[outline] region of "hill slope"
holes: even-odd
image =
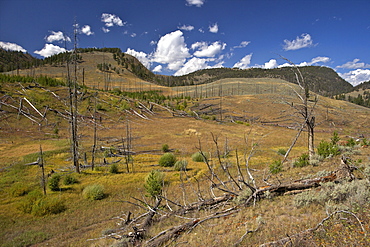
[[[220,68],[200,70],[186,75],[177,77],[173,76],[157,75],[150,71],[144,66],[133,56],[123,53],[117,48],[104,48],[100,49],[93,48],[79,49],[80,58],[78,66],[78,79],[87,85],[107,89],[119,88],[123,89],[124,84],[139,82],[143,85],[131,87],[151,88],[152,84],[143,83],[148,82],[167,87],[197,85],[210,83],[221,79],[230,78],[272,78],[281,79],[289,82],[296,83],[295,70],[289,67],[270,69],[252,68],[243,70],[227,68]],[[327,67],[311,66],[299,67],[299,68],[310,90],[322,95],[331,96],[349,92],[353,90],[353,86],[340,77],[335,71]],[[60,60],[61,55],[56,55],[42,61],[44,65],[32,70],[32,75],[36,74],[45,74],[62,78],[66,76],[65,62]],[[22,74],[31,75],[31,70],[23,70]],[[18,56],[25,56],[31,59],[28,54],[18,54]]]

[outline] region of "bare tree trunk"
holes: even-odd
[[[91,162],[92,168],[93,171],[95,167],[95,156],[96,152],[97,136],[97,129],[96,108],[96,101],[97,94],[94,98],[94,113],[93,117],[94,121],[94,132],[93,139],[92,156],[92,160]]]
[[[44,166],[43,153],[41,145],[40,146],[40,157],[39,166],[41,167],[42,171],[42,182],[43,192],[45,196],[46,194],[46,182],[45,175]]]
[[[315,155],[314,146],[314,134],[315,118],[313,115],[310,120],[309,120],[307,124],[308,132],[308,146],[309,156],[309,160],[312,160],[314,155]]]

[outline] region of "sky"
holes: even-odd
[[[224,67],[245,69],[254,67],[270,69],[289,65],[282,57],[286,58],[298,66],[313,65],[331,67],[343,78],[354,86],[370,79],[370,0],[186,0],[29,0],[0,0],[0,46],[9,50],[17,50],[28,53],[41,59],[74,48],[74,30],[77,30],[77,46],[81,48],[96,47],[118,47],[123,51],[136,57],[150,70],[159,74],[180,76],[200,69]]]

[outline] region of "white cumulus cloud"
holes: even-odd
[[[173,75],[178,76],[179,76],[187,74],[201,69],[207,68],[208,64],[207,63],[208,59],[205,59],[193,57],[189,61],[185,63],[186,64]]]
[[[243,57],[239,62],[235,63],[233,67],[240,68],[240,69],[244,69],[248,68],[249,64],[250,66],[252,56],[252,52],[251,54],[249,54]]]
[[[219,28],[217,23],[214,24],[209,26],[209,32],[214,33],[218,33]]]
[[[194,28],[194,26],[190,25],[184,25],[177,27],[181,30],[188,31],[192,31]]]
[[[113,27],[114,25],[119,26],[124,26],[125,23],[117,16],[113,14],[105,13],[103,13],[101,17],[101,21],[104,22],[106,27]]]
[[[157,44],[156,50],[153,55],[153,61],[158,63],[167,64],[168,69],[173,70],[177,70],[182,67],[186,60],[186,58],[190,57],[189,50],[184,40],[182,31],[178,30],[167,34],[161,37]]]
[[[81,29],[81,33],[85,34],[85,35],[89,36],[94,34],[95,33],[91,31],[91,27],[88,25],[84,25]]]
[[[158,73],[162,72],[163,67],[161,66],[163,65],[157,65],[152,71],[156,73]]]
[[[226,45],[226,43],[222,43],[218,41],[215,42],[209,45],[205,42],[198,42],[194,43],[191,47],[193,49],[198,49],[198,50],[194,52],[194,56],[199,57],[213,57],[220,52],[225,49]]]
[[[289,40],[284,40],[285,45],[284,45],[283,49],[287,51],[290,50],[297,50],[303,48],[314,46],[313,41],[310,35],[308,34],[303,34],[299,37],[296,37],[296,39],[291,41]]]
[[[128,48],[126,52],[126,53],[135,57],[147,68],[150,69],[151,64],[151,60],[150,55],[147,54],[143,52],[140,52],[136,51],[133,49]]]
[[[0,41],[0,47],[6,50],[13,51],[20,51],[25,53],[26,52],[27,52],[23,47],[17,44],[13,43]]]
[[[313,65],[319,63],[326,63],[330,61],[331,59],[328,57],[324,57],[318,56],[320,57],[316,57],[311,60],[310,65]]]
[[[204,4],[205,0],[186,0],[187,4],[187,5],[192,6],[190,5],[195,5],[196,7],[200,7]]]
[[[52,34],[46,37],[45,40],[50,43],[57,41],[57,42],[62,41],[66,41],[71,42],[71,39],[62,32],[60,31],[57,32],[51,31]]]
[[[336,67],[336,68],[353,69],[359,69],[370,68],[370,64],[366,64],[362,62],[358,62],[361,60],[359,59],[355,59],[352,61],[350,61],[342,65]]]
[[[58,46],[57,45],[49,44],[45,44],[44,48],[39,51],[34,51],[35,54],[39,54],[40,56],[47,57],[52,56],[52,55],[61,53],[66,51],[66,49]]]
[[[370,70],[368,69],[355,69],[357,70],[350,71],[347,73],[339,73],[340,76],[345,80],[350,83],[354,86],[356,86],[360,84],[365,81],[370,81]]]
[[[263,67],[263,68],[268,69],[272,69],[277,67],[278,65],[277,60],[273,59],[270,59],[269,62],[266,62]]]

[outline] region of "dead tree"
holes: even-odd
[[[94,112],[93,116],[94,126],[93,143],[92,152],[92,158],[91,162],[92,170],[94,170],[95,166],[95,159],[97,143],[97,111],[96,106],[98,94],[97,93],[94,97]]]
[[[71,136],[71,148],[72,154],[73,164],[77,173],[80,173],[79,160],[78,146],[77,127],[77,104],[78,106],[77,99],[77,31],[77,26],[75,22],[74,29],[74,49],[72,53],[72,56],[74,64],[74,76],[72,80],[70,72],[69,64],[70,62],[68,57],[66,61],[67,72],[67,76],[69,95],[70,118]],[[65,42],[67,42],[67,37],[65,37]]]
[[[315,153],[314,148],[314,128],[316,127],[314,110],[318,100],[316,95],[314,101],[313,99],[314,104],[310,107],[309,102],[310,93],[309,89],[308,84],[305,80],[299,68],[291,61],[281,56],[285,60],[289,62],[294,68],[296,70],[295,74],[296,80],[301,92],[299,92],[293,88],[292,88],[296,96],[299,98],[300,102],[299,104],[293,104],[295,103],[288,104],[297,112],[295,113],[303,119],[303,123],[306,127],[308,135],[308,148],[309,160],[313,160],[312,159]],[[285,155],[284,160],[285,161],[287,156],[288,156],[291,149],[294,145],[302,130],[300,129],[291,147]]]

